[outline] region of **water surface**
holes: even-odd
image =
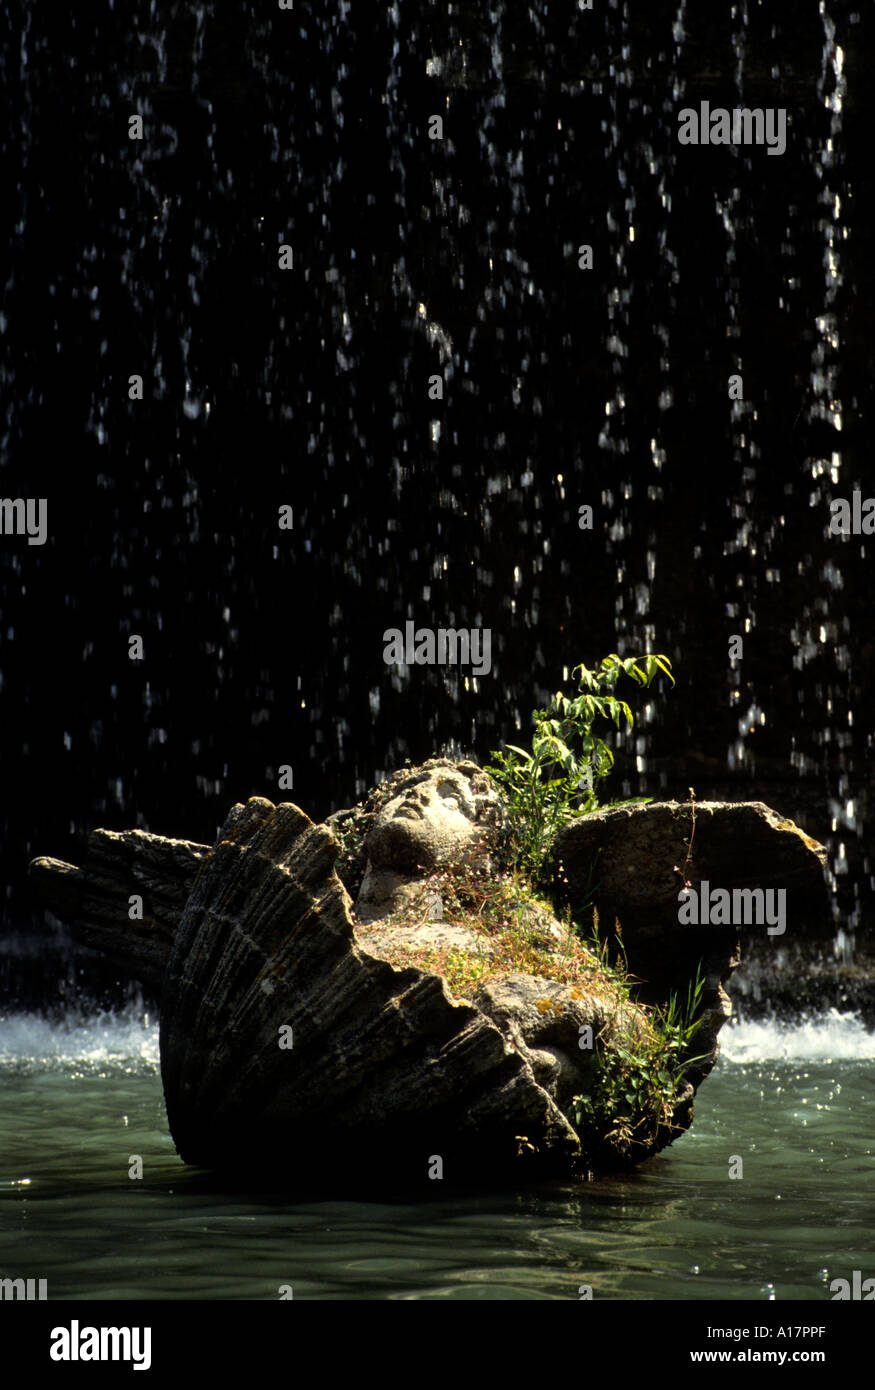
[[[418,1199],[254,1191],[181,1164],[167,1130],[158,1066],[157,1024],[128,1014],[53,1025],[31,1015],[7,1015],[0,1023],[0,1105],[4,1119],[0,1153],[0,1270],[7,1276],[47,1277],[50,1299],[277,1299],[281,1285],[291,1285],[296,1299],[577,1299],[582,1285],[602,1299],[765,1300],[829,1299],[829,1280],[875,1272],[875,1201],[872,1194],[875,1038],[850,1016],[833,1014],[797,1028],[753,1022],[725,1029],[722,1057],[697,1097],[694,1129],[633,1175],[584,1183],[557,1182],[494,1192],[428,1191]],[[127,1176],[131,1154],[143,1157],[143,1180]],[[744,1177],[727,1177],[740,1155]]]

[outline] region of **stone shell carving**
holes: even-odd
[[[443,980],[412,967],[399,970],[359,949],[349,913],[350,900],[333,869],[338,846],[329,828],[312,823],[297,807],[256,798],[232,810],[215,848],[202,863],[180,921],[165,978],[161,1014],[161,1063],[169,1125],[181,1157],[191,1164],[293,1173],[340,1171],[425,1176],[431,1155],[442,1157],[446,1176],[490,1176],[504,1168],[573,1173],[583,1161],[577,1134],[534,1075],[530,1064],[480,1010],[452,999]],[[291,1047],[279,1046],[283,1028],[291,1028]]]

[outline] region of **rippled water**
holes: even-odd
[[[241,1191],[229,1180],[186,1168],[177,1157],[166,1127],[158,1064],[157,1024],[112,1016],[53,1026],[26,1014],[0,1021],[0,1104],[4,1118],[0,1154],[0,1271],[7,1276],[47,1278],[49,1299],[277,1299],[280,1286],[291,1285],[296,1299],[576,1299],[585,1284],[603,1299],[830,1299],[829,1280],[875,1271],[875,1207],[871,1178],[875,1141],[874,1037],[849,1016],[834,1013],[799,1028],[753,1023],[725,1029],[722,1058],[699,1094],[693,1131],[631,1176],[578,1184],[561,1182],[499,1192],[426,1191],[421,1199],[338,1195]],[[129,1158],[142,1155],[143,1180],[128,1178]],[[743,1158],[743,1177],[728,1178],[733,1155]]]

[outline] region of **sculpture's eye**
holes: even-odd
[[[460,798],[457,790],[451,783],[440,783],[437,790],[439,794],[449,808],[456,810],[460,810],[461,806]]]

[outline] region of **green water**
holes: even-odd
[[[291,1285],[295,1299],[578,1299],[580,1286],[590,1285],[596,1299],[829,1299],[831,1278],[875,1275],[873,1160],[875,1149],[875,1039],[848,1017],[788,1030],[753,1023],[724,1031],[724,1054],[698,1096],[693,1130],[632,1176],[586,1184],[546,1183],[520,1191],[457,1193],[437,1188],[421,1200],[348,1200],[247,1190],[182,1165],[167,1132],[157,1059],[157,1028],[126,1020],[90,1020],[71,1030],[23,1016],[0,1020],[0,1276],[47,1278],[49,1299],[277,1299],[280,1286]],[[142,1157],[143,1179],[129,1178],[130,1155]],[[743,1177],[729,1178],[733,1155],[742,1158]]]

